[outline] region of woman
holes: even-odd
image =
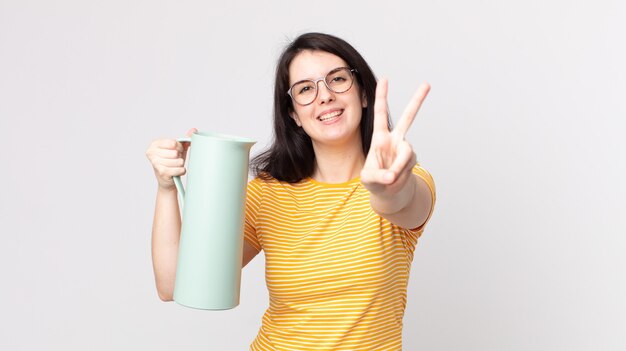
[[[430,174],[417,164],[414,152],[404,137],[429,89],[427,84],[420,86],[394,130],[390,132],[387,109],[387,83],[384,79],[378,85],[370,68],[358,52],[343,40],[326,34],[308,33],[296,38],[284,51],[278,62],[274,99],[274,141],[269,149],[251,161],[256,176],[248,185],[246,207],[243,267],[263,249],[266,257],[266,280],[271,303],[263,318],[261,328],[250,350],[398,350],[402,348],[402,320],[406,303],[406,290],[414,248],[433,209],[435,199],[434,184]],[[184,174],[184,147],[174,140],[163,139],[154,141],[147,151],[159,184],[153,231],[153,258],[157,289],[161,300],[172,300],[180,224],[176,192],[171,176]]]

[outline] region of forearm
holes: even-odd
[[[157,195],[153,225],[152,232],[152,259],[156,285],[159,296],[163,301],[171,301],[173,297],[174,284],[176,272],[177,260],[181,225],[181,221],[177,197],[177,192],[175,188],[164,189],[159,187]]]
[[[390,222],[403,228],[411,229],[416,228],[423,224],[428,217],[432,206],[432,195],[427,183],[420,177],[413,174],[400,191],[392,196],[384,197],[370,193],[370,202],[373,210],[382,217],[390,221]]]

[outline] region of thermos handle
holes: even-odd
[[[173,176],[173,180],[180,198],[180,206],[184,206],[185,191],[184,187],[180,178],[180,176]],[[183,138],[178,138],[177,141],[182,143],[184,142],[191,143],[191,138],[187,137],[181,137]]]

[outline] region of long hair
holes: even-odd
[[[336,55],[345,61],[350,68],[356,69],[355,77],[362,94],[367,102],[367,107],[363,108],[360,127],[363,154],[367,156],[370,146],[373,132],[376,79],[370,67],[360,54],[346,41],[331,35],[320,33],[306,33],[298,37],[286,47],[279,59],[277,65],[274,92],[274,110],[273,127],[274,139],[270,147],[253,158],[251,162],[251,168],[254,175],[266,179],[272,177],[284,182],[295,183],[310,176],[314,173],[315,157],[311,139],[302,128],[297,125],[290,115],[293,110],[293,102],[286,92],[289,88],[289,67],[293,59],[303,50],[322,51]]]

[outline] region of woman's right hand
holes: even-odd
[[[146,154],[154,170],[157,180],[159,188],[166,189],[173,189],[175,186],[172,177],[185,175],[186,171],[184,165],[189,143],[182,144],[174,139],[157,139],[151,143],[146,152]],[[198,129],[192,128],[186,134],[190,137]]]

